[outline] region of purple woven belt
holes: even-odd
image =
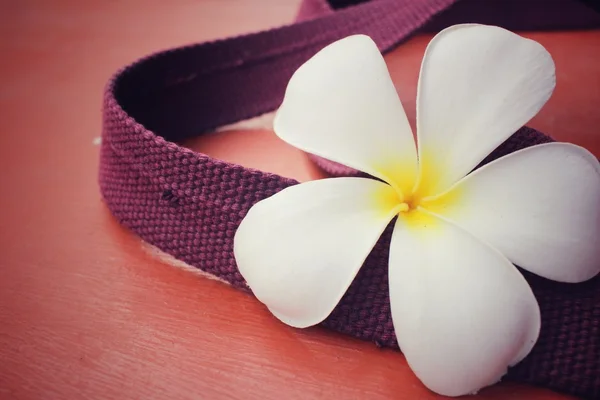
[[[590,28],[600,26],[600,16],[578,2],[567,0],[551,2],[488,0],[486,8],[474,0],[405,0],[345,1],[307,0],[302,6],[298,24],[260,33],[171,50],[149,56],[119,71],[109,82],[104,96],[103,127],[99,179],[102,194],[110,210],[119,221],[149,243],[185,262],[227,281],[240,289],[249,290],[237,269],[233,253],[233,237],[240,222],[252,205],[297,182],[291,179],[218,160],[177,145],[183,139],[274,110],[279,106],[288,80],[296,68],[327,44],[354,33],[363,33],[372,37],[383,52],[389,51],[419,29],[435,30],[459,22],[478,22],[499,25],[512,29]],[[600,276],[578,285],[553,282],[523,271],[541,307],[542,329],[538,342],[528,357],[510,371],[505,379],[534,384],[585,397],[600,398]],[[387,268],[390,232],[389,228],[369,256],[357,277],[335,310],[321,325],[384,346],[398,348],[390,313]],[[521,148],[550,141],[549,137],[525,126],[496,150],[485,162]],[[350,174],[354,172],[317,158],[319,165],[332,174]]]

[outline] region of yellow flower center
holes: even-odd
[[[384,212],[388,213],[393,210],[393,214],[409,214],[418,209],[421,205],[421,198],[420,193],[416,191],[407,195],[402,193],[400,190],[388,186],[382,188],[381,192],[377,193],[376,198],[377,203],[376,207]]]
[[[398,207],[398,211],[401,213],[409,211],[411,207],[410,206],[408,203],[404,202],[402,202]]]
[[[403,195],[401,200],[399,195],[398,200],[397,198],[398,205],[396,206],[398,213],[408,213],[413,211],[417,209],[420,205],[421,201],[420,202],[421,197],[418,192],[416,192],[407,196]]]
[[[435,213],[441,211],[451,202],[455,202],[458,195],[457,190],[451,190],[446,192],[440,191],[439,185],[440,179],[443,169],[433,163],[433,157],[427,157],[425,163],[422,157],[419,172],[411,173],[401,173],[391,174],[387,176],[395,176],[395,182],[404,182],[403,190],[399,184],[392,185],[394,190],[387,190],[378,195],[377,203],[381,210],[387,213],[391,211],[400,218],[404,218],[409,223],[414,223],[431,225],[433,220],[430,214],[419,211],[423,210]],[[412,186],[411,190],[405,189]]]

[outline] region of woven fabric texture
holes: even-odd
[[[279,105],[289,78],[295,69],[326,44],[353,33],[364,33],[373,37],[383,52],[388,51],[456,2],[452,0],[380,0],[333,12],[329,10],[323,18],[312,17],[300,23],[266,32],[176,49],[149,56],[118,72],[106,87],[103,108],[103,136],[99,174],[101,192],[108,207],[117,219],[147,242],[183,261],[229,282],[235,287],[249,291],[237,268],[233,254],[233,238],[238,225],[252,205],[297,182],[291,179],[221,161],[176,145],[178,141],[224,125],[272,111]],[[541,336],[531,354],[510,371],[505,379],[534,384],[585,397],[600,398],[600,277],[578,285],[557,283],[523,272],[532,287],[541,308],[542,322]],[[397,348],[390,312],[387,269],[390,232],[388,227],[335,311],[322,323],[328,328],[388,347]],[[552,141],[547,136],[528,128],[522,128],[484,162],[527,146]],[[322,159],[314,158],[320,166],[334,175],[353,175],[354,171]]]

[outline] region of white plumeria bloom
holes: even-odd
[[[597,158],[581,147],[563,143],[544,144],[517,151],[470,173],[488,154],[533,117],[550,97],[555,85],[554,63],[542,45],[498,27],[471,24],[454,26],[439,33],[428,46],[422,63],[417,96],[417,146],[384,60],[373,41],[365,35],[350,36],[324,48],[293,74],[273,126],[278,137],[298,148],[370,174],[377,179],[351,177],[324,179],[291,186],[253,206],[235,234],[234,251],[239,270],[258,299],[280,320],[294,327],[307,327],[323,321],[336,306],[389,222],[397,216],[390,245],[389,276],[391,310],[398,343],[415,375],[434,392],[453,396],[471,393],[500,380],[509,367],[521,361],[532,349],[540,331],[540,311],[533,293],[514,263],[536,274],[561,282],[580,282],[595,276],[600,270],[600,168]]]

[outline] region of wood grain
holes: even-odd
[[[160,49],[277,26],[293,19],[298,0],[180,0],[170,3],[157,0],[101,1],[0,1],[0,216],[0,399],[328,399],[439,399],[419,383],[400,354],[321,329],[294,330],[276,321],[256,300],[223,284],[182,268],[117,224],[100,199],[97,183],[98,149],[93,140],[100,135],[100,105],[104,84],[115,70],[134,59]],[[531,34],[548,46],[559,66],[559,85],[555,97],[533,124],[556,136],[583,144],[600,155],[599,118],[591,106],[600,102],[598,32]],[[307,180],[322,176],[302,155],[273,139],[269,131],[245,132],[239,129],[192,142],[189,146],[225,158]],[[413,112],[417,70],[428,37],[418,37],[405,44],[387,58],[409,114]],[[513,384],[502,384],[484,391],[472,399],[564,399],[569,398],[546,390]]]

